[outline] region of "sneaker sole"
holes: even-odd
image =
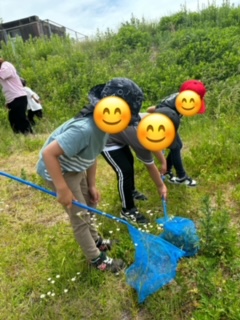
[[[120,217],[124,220],[128,222],[129,222],[133,223],[137,225],[140,224],[145,225],[143,224],[147,224],[150,222],[148,221],[142,222],[138,222],[135,220],[130,219],[132,218],[128,218],[121,214],[120,213]]]
[[[117,276],[118,275],[122,273],[125,273],[125,271],[127,268],[127,264],[126,263],[122,263],[124,264],[122,265],[120,270],[116,271],[117,272],[110,271],[111,273]]]
[[[195,187],[198,185],[196,184],[191,184],[184,182],[178,182],[175,180],[167,180],[169,183],[177,185],[184,185],[190,187]]]
[[[134,221],[136,220],[132,220],[129,216],[129,218],[124,215],[120,213],[120,217],[125,220],[127,221],[131,220],[129,221]]]

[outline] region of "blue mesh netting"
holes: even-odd
[[[169,242],[175,246],[185,251],[185,257],[195,256],[199,249],[199,239],[195,225],[193,221],[189,219],[180,217],[175,217],[166,221],[164,218],[157,219],[157,223],[163,225],[164,232],[159,236],[163,239]]]
[[[184,251],[171,244],[160,237],[140,231],[131,225],[128,225],[128,229],[135,246],[136,251],[135,254],[135,261],[126,271],[126,275],[127,283],[137,291],[139,303],[142,303],[150,295],[154,293],[174,279],[176,275],[176,271],[179,259],[185,255]]]

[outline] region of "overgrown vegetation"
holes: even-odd
[[[1,45],[0,55],[15,65],[19,73],[42,98],[45,118],[36,125],[36,135],[31,137],[15,136],[9,128],[3,95],[0,96],[0,166],[1,170],[41,185],[43,181],[36,175],[35,168],[39,151],[49,133],[57,126],[74,115],[87,103],[87,94],[90,88],[96,84],[103,83],[116,76],[130,77],[142,87],[146,95],[143,110],[168,94],[176,92],[183,81],[193,78],[201,79],[208,87],[206,115],[182,119],[181,132],[184,142],[183,157],[188,173],[198,181],[198,187],[193,189],[181,186],[168,185],[169,193],[168,206],[170,214],[187,217],[195,221],[201,238],[201,249],[196,257],[180,260],[176,280],[148,298],[144,304],[138,305],[135,291],[126,284],[124,275],[116,276],[100,273],[90,268],[74,240],[67,217],[54,198],[5,178],[0,177],[0,318],[12,320],[21,319],[47,319],[176,320],[240,320],[240,252],[239,247],[240,171],[239,166],[240,143],[239,127],[240,79],[240,7],[235,8],[226,0],[219,9],[213,4],[198,12],[190,13],[183,7],[179,13],[162,19],[156,24],[134,18],[123,24],[117,34],[110,31],[97,35],[94,39],[82,42],[76,42],[69,38],[33,39],[24,44],[21,39]],[[115,175],[100,156],[97,183],[102,195],[99,209],[118,217],[121,205],[118,197]],[[126,227],[104,217],[96,217],[102,235],[120,240],[120,244],[115,246],[110,255],[123,258],[129,266],[134,261],[134,250]],[[136,182],[138,189],[148,195],[149,200],[138,205],[143,214],[151,210],[150,220],[154,226],[157,217],[162,216],[161,201],[143,165],[136,159]]]

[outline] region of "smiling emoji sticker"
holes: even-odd
[[[94,120],[97,126],[104,132],[111,134],[115,134],[120,132],[124,130],[128,125],[131,119],[131,111],[129,105],[121,98],[114,96],[109,96],[100,100],[97,104],[94,110]]]
[[[157,113],[153,113],[155,114],[150,114],[144,117],[140,122],[137,129],[137,136],[141,144],[147,149],[151,151],[158,151],[163,150],[169,147],[173,142],[175,138],[176,132],[175,127],[173,123],[169,117],[163,114]]]
[[[184,91],[183,91],[177,96],[175,104],[177,109],[179,113],[185,116],[193,116],[197,114],[200,110],[202,105],[202,101],[200,97],[196,92],[190,90],[186,90]]]

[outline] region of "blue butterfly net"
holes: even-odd
[[[129,223],[128,229],[135,246],[135,261],[126,271],[126,277],[127,283],[137,291],[138,295],[138,302],[140,303],[144,302],[147,297],[157,291],[165,285],[172,281],[176,277],[176,273],[178,262],[185,254],[185,252],[166,241],[161,237],[140,231],[131,225]]]
[[[157,219],[157,223],[162,225],[164,230],[160,237],[165,240],[169,242],[175,246],[185,251],[185,257],[190,257],[196,255],[199,249],[199,245],[200,239],[199,239],[195,225],[193,221],[189,219],[181,217],[175,217],[166,221],[164,218]]]

